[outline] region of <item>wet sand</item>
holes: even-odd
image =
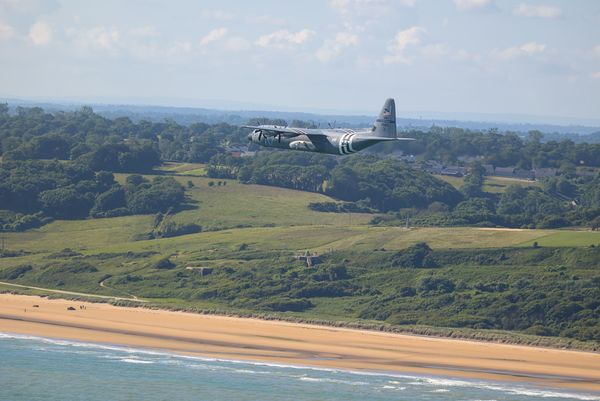
[[[447,376],[458,378],[516,381],[545,386],[569,388],[590,391],[600,391],[600,354],[595,353],[405,335],[262,320],[111,306],[107,304],[85,303],[63,300],[51,300],[32,296],[0,294],[0,332],[168,350],[176,353],[239,360],[262,361],[320,367]],[[67,311],[68,306],[75,307],[74,311]]]

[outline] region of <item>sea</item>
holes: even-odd
[[[522,384],[379,372],[368,373],[336,369],[329,369],[185,356],[161,351],[0,333],[0,400],[20,401],[53,400],[61,401],[78,400],[100,401],[113,400],[133,401],[242,400],[291,400],[298,401],[335,400],[408,400],[412,401],[429,400],[473,401],[512,400],[516,401],[543,400],[600,400],[600,395],[569,390],[537,387]]]

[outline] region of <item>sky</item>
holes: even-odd
[[[555,1],[551,0],[321,0],[286,1],[266,0],[242,1],[214,0],[0,0],[0,97],[30,99],[78,99],[84,101],[191,106],[269,107],[273,109],[311,111],[376,112],[387,97],[395,97],[399,115],[424,112],[514,114],[600,119],[600,1],[590,0]]]

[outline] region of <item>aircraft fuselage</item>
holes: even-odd
[[[373,127],[358,131],[347,128],[325,129],[310,129],[269,125],[244,125],[243,128],[249,128],[253,130],[248,136],[249,141],[258,145],[268,147],[341,155],[346,155],[354,153],[381,142],[403,140],[414,140],[410,138],[397,138],[395,103],[390,97],[385,102],[378,117],[374,122]]]
[[[263,146],[284,149],[288,149],[312,152],[325,153],[337,155],[345,155],[357,152],[366,148],[379,142],[378,140],[361,138],[361,132],[357,132],[347,129],[332,129],[328,130],[312,129],[303,129],[295,128],[298,132],[297,136],[290,137],[282,135],[266,135],[257,129],[248,135],[248,139],[253,143]],[[320,135],[309,135],[312,133],[317,133]]]

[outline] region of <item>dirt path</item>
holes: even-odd
[[[0,281],[0,284],[15,287],[28,289],[39,290],[47,292],[69,295],[81,296],[98,298],[105,299],[125,300],[129,301],[148,302],[133,296],[129,298],[123,297],[110,296],[94,294],[69,291],[52,289],[32,286],[23,285]],[[101,283],[100,285],[108,289]]]

